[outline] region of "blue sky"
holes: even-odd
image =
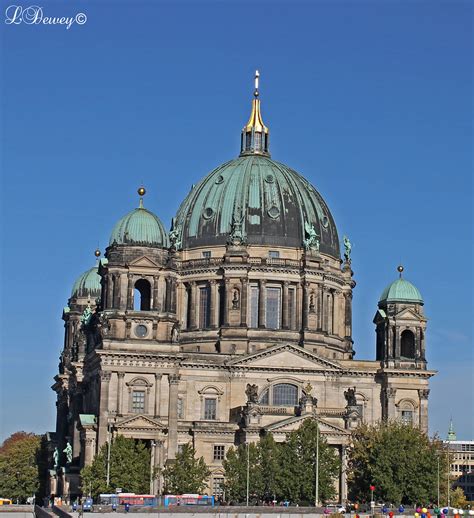
[[[472,133],[472,6],[468,1],[226,2],[96,1],[71,2],[41,2],[45,16],[70,16],[85,12],[88,22],[68,28],[56,25],[0,24],[2,105],[1,267],[1,438],[21,429],[38,432],[55,429],[55,399],[51,387],[64,337],[61,314],[74,280],[94,263],[93,251],[99,245],[103,251],[115,221],[137,205],[136,189],[142,181],[148,189],[145,204],[168,224],[191,185],[216,166],[238,155],[240,130],[249,114],[254,69],[260,69],[262,110],[265,122],[270,128],[272,157],[303,173],[324,196],[336,220],[340,236],[347,233],[353,242],[353,268],[357,285],[354,292],[354,340],[358,360],[375,358],[375,335],[372,321],[380,293],[396,276],[396,266],[403,261],[406,277],[421,289],[429,322],[426,347],[430,368],[440,371],[431,381],[430,430],[445,436],[451,416],[460,438],[473,439],[473,292]],[[1,18],[10,3],[1,0]]]

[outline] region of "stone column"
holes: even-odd
[[[387,410],[387,414],[385,417],[386,420],[395,419],[396,417],[396,410],[395,403],[396,389],[392,387],[387,387],[386,390],[386,400],[387,404],[386,406]]]
[[[172,313],[176,314],[176,297],[177,283],[175,279],[171,277],[170,282],[170,307],[169,311]]]
[[[159,418],[160,414],[160,402],[161,392],[160,387],[161,383],[162,375],[158,373],[155,373],[155,389],[154,410],[154,416]]]
[[[166,312],[170,312],[171,308],[171,280],[168,276],[165,279],[165,306],[164,311]]]
[[[258,328],[266,328],[266,280],[261,279],[259,283],[259,317]]]
[[[108,418],[110,410],[109,405],[109,389],[111,374],[111,372],[101,371],[100,376],[101,383],[100,384],[100,397],[99,412],[98,435],[98,448],[105,444],[107,437],[107,432]]]
[[[318,297],[317,322],[318,330],[321,331],[323,330],[323,318],[324,296],[324,287],[321,283],[318,286],[318,294],[317,299]]]
[[[169,397],[168,420],[168,459],[175,459],[177,448],[177,427],[178,423],[177,414],[178,390],[180,375],[176,374],[168,374],[169,388]]]
[[[347,500],[347,449],[345,445],[341,445],[340,455],[341,465],[340,493],[340,497],[339,499],[343,506],[345,505]]]
[[[248,323],[247,321],[248,315],[248,291],[249,287],[247,278],[240,278],[241,284],[241,318],[240,327],[247,327]]]
[[[118,372],[117,374],[118,378],[117,393],[117,413],[119,416],[123,415],[123,407],[122,409],[123,401],[123,382],[125,374],[124,372]]]
[[[302,314],[303,318],[303,329],[308,331],[309,327],[308,319],[309,309],[309,299],[310,283],[308,282],[304,282],[303,285],[303,310]]]
[[[197,328],[197,291],[197,286],[195,281],[190,282],[191,290],[190,296],[191,298],[191,304],[189,314],[190,321],[189,328],[193,330]]]
[[[224,306],[223,325],[227,327],[229,326],[229,315],[230,309],[232,306],[231,298],[230,279],[226,278],[224,280]]]
[[[153,300],[152,309],[156,311],[161,311],[160,305],[159,302],[159,276],[155,275],[153,278]]]
[[[95,454],[95,445],[96,441],[95,436],[95,431],[91,431],[87,430],[84,435],[84,465],[87,466],[91,464],[94,458]]]
[[[401,355],[401,347],[400,332],[400,328],[397,326],[395,326],[394,336],[394,340],[395,358],[399,359]]]
[[[296,323],[296,329],[300,331],[303,325],[303,317],[302,319],[303,311],[303,292],[302,288],[301,283],[297,283],[296,288],[296,319],[295,325]]]
[[[217,328],[217,324],[218,292],[218,285],[216,280],[211,280],[210,283],[210,327],[213,329]]]
[[[129,273],[130,274],[127,274],[128,281],[127,292],[127,309],[129,310],[133,309],[133,275]]]
[[[339,336],[340,320],[340,315],[339,311],[340,307],[339,300],[340,302],[339,296],[341,292],[337,290],[336,289],[333,293],[333,321],[332,334],[338,336]]]
[[[328,296],[329,294],[329,290],[327,287],[323,287],[323,291],[322,289],[323,294],[322,298],[323,302],[322,319],[322,331],[324,332],[328,332],[329,304]]]
[[[352,333],[352,292],[348,291],[349,292],[344,292],[345,306],[345,314],[344,318],[345,326],[345,337],[351,337]]]
[[[285,329],[289,329],[289,283],[288,281],[284,281],[283,286],[283,298],[282,305],[283,309],[282,316],[282,328]]]
[[[430,391],[429,389],[418,389],[419,399],[419,427],[422,432],[428,433],[428,399]]]

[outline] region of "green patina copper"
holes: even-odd
[[[242,233],[247,243],[274,246],[302,247],[307,238],[305,226],[313,227],[320,242],[320,252],[340,258],[339,243],[336,226],[328,207],[321,196],[309,182],[294,170],[266,156],[256,155],[248,155],[239,157],[220,166],[210,173],[193,188],[181,205],[176,216],[176,226],[181,232],[180,240],[183,248],[225,244],[232,229],[233,222],[242,220]]]
[[[423,304],[423,299],[418,289],[411,283],[405,279],[401,278],[396,280],[386,287],[381,296],[379,303],[390,302],[405,302]]]
[[[72,288],[71,297],[89,297],[94,298],[100,296],[101,292],[101,284],[100,282],[101,278],[98,274],[98,268],[99,267],[95,266],[85,272],[77,279]]]
[[[96,416],[92,414],[79,414],[79,417],[81,425],[95,425],[97,422]]]
[[[169,247],[169,240],[163,224],[157,216],[143,207],[139,207],[126,215],[118,221],[113,230],[109,242],[110,246],[114,243],[121,244],[141,245],[146,246],[161,247],[165,248]]]

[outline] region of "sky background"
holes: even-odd
[[[346,233],[353,241],[354,299],[354,344],[357,359],[375,359],[375,333],[372,321],[381,291],[397,277],[396,266],[402,261],[406,277],[422,292],[428,321],[427,354],[430,368],[440,371],[431,381],[430,432],[446,435],[451,416],[460,439],[474,439],[473,289],[472,134],[473,10],[470,1],[422,1],[234,2],[90,1],[39,2],[46,16],[70,16],[83,11],[88,21],[81,26],[6,25],[4,12],[11,2],[1,0],[1,225],[1,439],[18,430],[41,432],[55,429],[55,397],[51,387],[63,341],[62,311],[76,277],[94,264],[94,248],[105,249],[115,221],[138,205],[136,189],[142,181],[148,190],[144,205],[159,215],[167,227],[192,184],[239,152],[240,131],[249,116],[254,70],[259,68],[263,118],[271,131],[271,156],[302,173],[322,194],[333,213],[341,239]]]

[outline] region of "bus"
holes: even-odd
[[[99,504],[104,505],[123,505],[128,504],[131,506],[135,505],[138,506],[157,506],[158,502],[157,497],[153,495],[138,495],[134,493],[120,493],[116,494],[99,494]]]
[[[214,507],[214,496],[203,495],[193,494],[185,494],[181,495],[165,495],[164,500],[164,507],[183,505],[182,506],[194,505],[201,506],[209,506]]]

